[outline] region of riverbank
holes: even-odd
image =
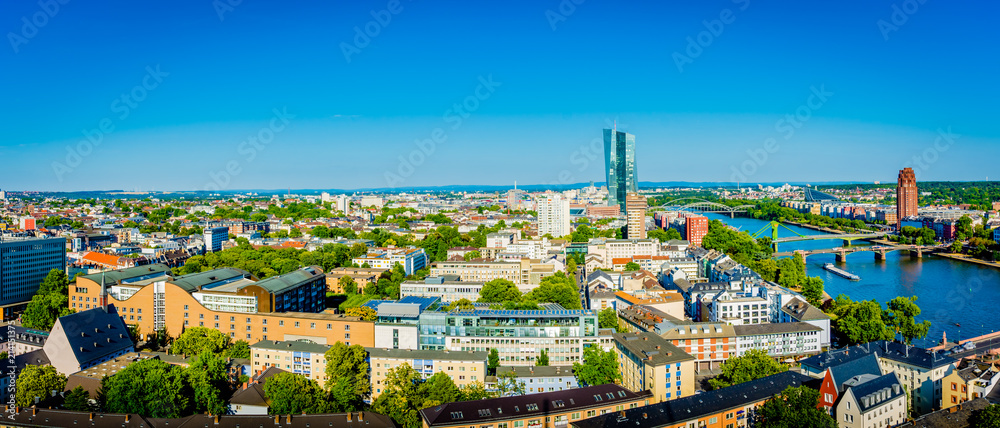
[[[951,253],[931,253],[939,257],[947,258],[953,260],[976,264],[997,269],[1000,269],[1000,263],[996,262],[989,262],[978,259],[968,255]]]

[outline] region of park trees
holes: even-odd
[[[217,354],[224,352],[230,345],[230,337],[220,331],[203,327],[190,327],[182,333],[179,337],[175,339],[171,347],[171,354],[198,355],[205,351]]]
[[[477,302],[492,303],[503,303],[509,301],[518,301],[522,298],[522,294],[514,283],[505,279],[497,278],[485,283],[480,292],[480,296]]]
[[[331,392],[331,403],[334,411],[342,412],[362,408],[365,400],[370,394],[371,386],[368,376],[369,366],[364,348],[359,345],[348,346],[342,342],[337,342],[324,354],[327,362],[325,372],[327,377],[326,388]]]
[[[188,383],[183,369],[178,366],[168,364],[158,359],[147,359],[131,363],[115,375],[103,378],[100,395],[103,399],[102,407],[105,411],[113,413],[134,413],[149,417],[160,418],[175,418],[190,415],[194,407],[191,398],[194,394]]]
[[[287,372],[283,372],[269,378],[264,385],[265,396],[271,401],[268,410],[270,414],[282,414],[321,413],[326,412],[328,408],[327,401],[328,395],[319,385],[316,381],[307,378],[301,375]]]
[[[782,372],[787,370],[788,366],[777,362],[769,356],[765,350],[759,349],[753,349],[739,357],[734,357],[727,360],[721,365],[721,374],[715,378],[708,380],[712,389],[718,389],[754,380]]]
[[[823,428],[837,428],[837,423],[829,414],[818,408],[819,391],[805,386],[798,387],[788,387],[783,392],[764,403],[753,417],[758,428],[798,428],[802,427]]]
[[[43,400],[51,396],[51,391],[63,392],[66,384],[66,377],[57,372],[55,368],[50,366],[27,365],[18,375],[16,382],[15,400],[18,406],[27,407],[33,404],[36,397]]]

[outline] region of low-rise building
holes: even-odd
[[[843,395],[836,407],[836,419],[840,427],[849,428],[877,428],[897,426],[907,420],[907,405],[906,394],[896,374],[891,373],[877,377],[873,375],[861,375],[850,379],[845,383],[846,387]]]
[[[736,339],[737,356],[741,356],[752,349],[763,349],[772,357],[802,356],[818,354],[822,351],[821,342],[822,329],[811,324],[799,322],[771,324],[737,325],[733,327]]]
[[[656,334],[645,333],[615,333],[615,350],[618,356],[619,368],[622,375],[622,385],[633,391],[649,390],[652,394],[655,402],[670,400],[694,394],[695,389],[694,372],[695,358]]]
[[[448,403],[419,410],[425,428],[459,428],[492,426],[514,428],[564,427],[568,424],[607,414],[612,414],[650,404],[652,397],[648,391],[636,393],[615,384],[607,384],[561,391],[470,401]]]
[[[381,393],[385,387],[385,380],[390,370],[404,364],[409,365],[425,379],[439,372],[445,373],[459,387],[467,386],[475,382],[485,383],[488,352],[468,351],[461,352],[447,351],[434,351],[401,349],[366,348],[369,358],[370,377],[372,386],[371,399],[375,400]]]
[[[571,367],[559,366],[499,366],[496,371],[497,376],[492,376],[489,378],[498,378],[506,373],[513,372],[519,382],[523,383],[526,393],[552,392],[578,388],[578,382]],[[487,383],[487,388],[496,389],[495,381]]]
[[[42,349],[55,369],[66,376],[134,351],[134,345],[126,325],[118,313],[114,305],[105,305],[60,317],[56,321]]]
[[[391,270],[396,264],[400,264],[407,275],[412,275],[417,271],[426,267],[428,260],[423,248],[399,248],[391,247],[389,248],[370,248],[366,255],[354,258],[352,262],[360,266],[367,263],[371,268]]]
[[[251,367],[253,371],[264,370],[270,367],[275,367],[291,373],[299,374],[307,378],[318,381],[320,385],[324,385],[326,381],[326,361],[325,354],[331,347],[330,345],[318,344],[306,339],[288,341],[281,341],[263,340],[250,345]]]
[[[388,269],[365,268],[345,267],[339,267],[332,270],[326,274],[326,283],[329,291],[339,294],[345,293],[340,284],[341,278],[345,277],[349,277],[353,279],[357,287],[356,293],[363,294],[364,290],[368,285],[377,283],[378,279],[388,272]]]
[[[435,298],[439,298],[442,303],[449,303],[464,299],[475,302],[479,297],[484,283],[480,282],[450,281],[443,277],[429,276],[423,281],[405,281],[400,284],[400,297],[404,298],[409,296]]]
[[[687,322],[673,325],[661,336],[694,357],[696,361],[696,372],[718,369],[726,360],[737,355],[736,337],[734,327],[724,323],[693,323]]]
[[[1000,372],[995,364],[972,361],[963,368],[954,371],[942,379],[943,387],[941,409],[951,407],[979,398],[988,396],[993,390],[1000,378]]]

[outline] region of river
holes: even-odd
[[[939,342],[944,331],[951,342],[1000,330],[1000,270],[928,255],[916,260],[900,250],[888,254],[886,262],[876,262],[872,252],[859,252],[847,255],[847,263],[837,266],[861,277],[861,281],[849,281],[823,269],[824,263],[835,263],[835,254],[820,254],[807,257],[807,275],[820,277],[824,280],[826,292],[832,296],[844,294],[855,300],[876,300],[883,304],[897,296],[917,296],[922,313],[916,320],[931,320],[928,337],[913,343],[920,346],[933,346]],[[724,215],[707,214],[708,218],[720,220],[743,231],[753,234],[767,225],[766,221],[742,217],[731,219]],[[807,250],[830,248],[844,246],[841,240],[820,240],[779,244],[778,250],[784,252],[800,249]],[[815,235],[824,233],[810,229],[788,226],[802,235]],[[787,230],[779,229],[779,237],[795,236]],[[764,236],[771,236],[769,229]]]

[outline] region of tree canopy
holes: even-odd
[[[267,379],[264,385],[265,396],[271,401],[268,410],[269,414],[285,415],[290,414],[302,414],[323,413],[328,411],[328,395],[315,380],[309,379],[302,375],[288,372],[282,372]]]
[[[598,346],[591,346],[584,349],[583,364],[576,362],[573,365],[573,371],[577,378],[581,386],[592,386],[620,382],[622,378],[619,368],[615,351],[605,351]]]
[[[817,407],[819,402],[819,391],[805,386],[798,387],[788,387],[780,394],[765,402],[754,415],[756,426],[762,428],[799,428],[803,427],[818,428],[836,428],[837,424],[833,417]]]
[[[974,411],[969,420],[970,426],[977,428],[1000,428],[1000,405],[992,404],[983,409]]]
[[[220,354],[227,350],[230,345],[230,337],[220,331],[204,327],[188,327],[180,336],[174,340],[170,349],[172,354],[198,355],[206,351],[216,354]]]
[[[76,311],[69,308],[68,289],[68,278],[62,270],[52,269],[39,285],[38,291],[27,305],[21,319],[23,326],[43,331],[49,331],[59,317],[71,314]]]
[[[136,413],[144,416],[158,418],[175,418],[190,415],[194,408],[194,402],[191,398],[194,394],[187,381],[184,371],[181,367],[169,364],[157,359],[145,359],[130,364],[113,376],[102,379],[101,394],[103,400],[102,407],[105,411],[113,413]]]
[[[720,375],[708,381],[712,389],[718,389],[750,381],[786,371],[788,366],[777,362],[762,349],[752,349],[740,357],[732,357],[722,363]]]
[[[497,278],[485,283],[480,291],[480,296],[477,302],[492,303],[503,303],[509,301],[520,301],[522,294],[514,283],[505,279]]]
[[[336,341],[326,353],[325,358],[327,362],[325,373],[327,377],[326,387],[331,393],[331,405],[334,411],[341,412],[362,408],[365,400],[371,395],[371,385],[369,379],[369,365],[367,361],[367,353],[361,345],[349,345]]]
[[[67,381],[66,377],[62,375],[52,366],[48,366],[26,365],[18,375],[15,385],[15,400],[18,406],[27,407],[33,404],[36,396],[41,400],[51,397],[51,391],[63,392]]]
[[[551,276],[543,278],[538,286],[525,296],[525,300],[532,300],[541,303],[547,302],[560,304],[567,309],[582,309],[582,304],[578,288],[573,277],[569,277],[560,271]]]

